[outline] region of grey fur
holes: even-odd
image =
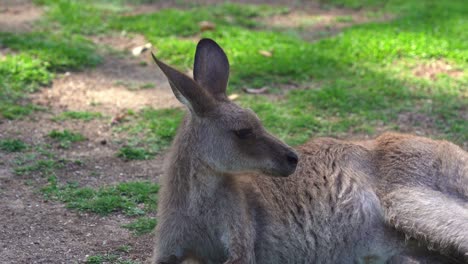
[[[295,151],[265,131],[252,111],[244,109],[229,101],[225,94],[229,65],[221,48],[213,41],[205,39],[199,42],[194,69],[199,83],[156,60],[166,74],[177,97],[190,109],[179,130],[167,160],[166,172],[162,178],[153,263],[179,263],[190,260],[205,263],[271,264],[280,263],[459,263],[468,262],[468,154],[458,147],[448,142],[400,134],[385,134],[372,141],[362,142],[348,142],[327,138],[316,139],[298,148],[300,161],[296,169]],[[242,140],[237,131],[251,127],[252,133]],[[216,79],[216,75],[222,78],[211,86],[205,82]]]

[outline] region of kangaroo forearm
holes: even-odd
[[[463,257],[468,259],[468,215],[464,209],[464,206],[456,202],[442,193],[425,188],[408,187],[399,189],[392,192],[387,195],[385,204],[389,207],[386,214],[387,220],[399,229],[421,241],[426,241],[427,246],[438,248],[448,253],[455,251]]]

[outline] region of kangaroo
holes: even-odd
[[[372,141],[360,142],[349,142],[328,138],[319,138],[306,143],[295,150],[270,134],[264,129],[254,112],[240,107],[228,99],[226,92],[229,74],[229,62],[223,50],[211,39],[202,39],[197,45],[194,64],[193,79],[160,61],[153,55],[154,60],[166,76],[177,99],[188,108],[166,161],[165,173],[161,178],[161,187],[158,208],[158,222],[152,263],[181,263],[188,258],[203,263],[245,264],[262,263],[269,264],[304,263],[468,263],[468,154],[452,143],[413,136],[392,133],[384,134]]]

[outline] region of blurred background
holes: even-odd
[[[150,51],[190,76],[196,44],[203,37],[212,38],[223,47],[231,62],[231,77],[228,92],[231,99],[255,111],[268,129],[291,145],[299,145],[313,137],[330,136],[345,139],[368,139],[386,131],[396,131],[449,140],[468,150],[468,6],[464,0],[443,1],[429,0],[326,0],[295,1],[277,0],[231,1],[204,0],[197,1],[53,0],[0,0],[0,212],[0,222],[5,225],[0,235],[0,260],[10,263],[29,263],[33,260],[43,263],[144,263],[151,254],[151,232],[156,224],[157,180],[162,171],[162,160],[182,118],[184,110],[174,97],[165,78],[151,60]]]

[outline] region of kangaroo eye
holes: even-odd
[[[235,130],[233,131],[239,139],[246,139],[253,136],[253,130],[251,128],[247,128],[245,129]]]

